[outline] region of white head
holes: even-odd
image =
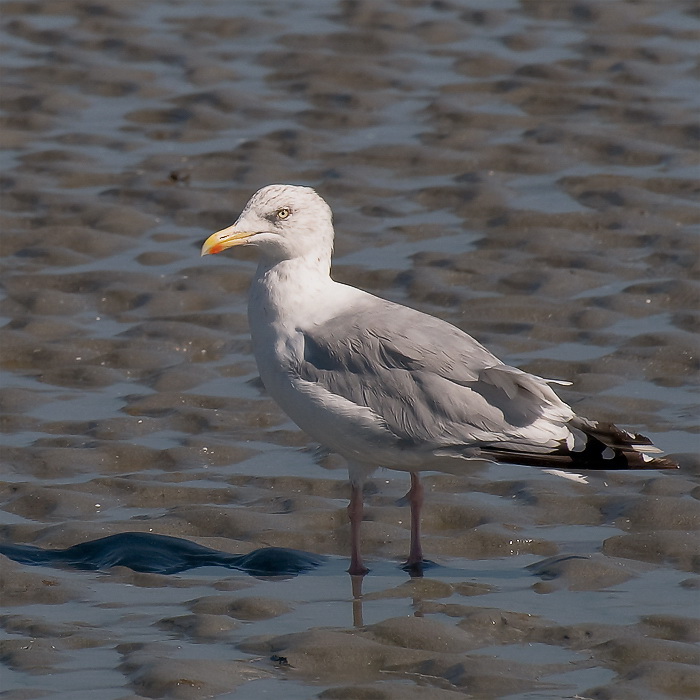
[[[268,264],[299,258],[330,265],[334,234],[330,207],[314,190],[308,187],[289,185],[269,185],[257,191],[248,202],[236,222],[231,226],[211,235],[203,244],[201,255],[214,254],[238,245],[252,245],[259,249],[261,258]]]

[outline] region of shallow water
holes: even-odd
[[[93,3],[6,0],[0,8],[3,42],[2,147],[2,485],[0,533],[3,541],[57,549],[125,530],[172,535],[235,554],[266,546],[291,547],[331,556],[318,571],[285,580],[256,579],[207,567],[168,577],[119,567],[101,572],[32,568],[3,559],[0,652],[4,697],[101,698],[147,697],[332,698],[686,698],[700,695],[697,667],[698,533],[698,145],[700,15],[692,2],[435,2],[232,3],[224,0]],[[583,485],[521,467],[492,467],[426,475],[425,550],[437,567],[412,580],[398,567],[408,548],[405,474],[379,471],[368,488],[364,543],[372,570],[359,593],[344,572],[349,546],[346,473],[337,459],[321,456],[262,392],[249,348],[244,297],[254,262],[246,252],[199,260],[199,245],[209,233],[231,222],[252,192],[271,181],[314,185],[333,207],[337,231],[335,277],[459,324],[511,364],[574,384],[560,391],[582,414],[640,430],[680,462],[681,471],[597,475]]]

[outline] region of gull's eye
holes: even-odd
[[[288,218],[291,214],[291,209],[287,207],[282,207],[284,208],[280,208],[276,213],[276,216],[278,220],[284,220]]]

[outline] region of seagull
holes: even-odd
[[[269,185],[255,192],[234,224],[207,237],[200,252],[204,256],[242,245],[255,247],[259,262],[249,291],[248,314],[253,349],[263,386],[283,410],[308,436],[347,459],[351,491],[348,509],[351,537],[350,575],[362,576],[368,572],[361,555],[360,532],[363,510],[362,484],[378,466],[410,472],[411,540],[405,570],[420,574],[424,563],[420,537],[420,512],[424,497],[419,472],[473,461],[536,466],[556,471],[567,468],[576,470],[677,468],[647,437],[578,416],[551,388],[552,383],[569,384],[533,375],[502,362],[472,337],[448,322],[331,279],[331,267],[334,233],[331,208],[312,188],[292,185]]]

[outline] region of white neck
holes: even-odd
[[[256,355],[271,352],[289,354],[289,348],[285,349],[302,328],[313,321],[314,316],[328,294],[328,289],[335,284],[330,277],[328,263],[322,264],[318,261],[310,261],[304,258],[296,258],[271,265],[261,260],[251,286],[248,305],[249,325]]]
[[[249,313],[256,307],[256,311],[264,311],[275,316],[297,315],[297,311],[303,314],[303,307],[317,304],[316,296],[333,283],[330,277],[330,255],[327,260],[298,257],[271,264],[264,260],[260,260],[252,286],[249,301]],[[259,308],[262,303],[264,309]]]
[[[261,260],[251,287],[248,306],[249,323],[254,346],[256,352],[269,352],[274,345],[277,351],[282,351],[281,343],[289,349],[289,345],[301,341],[301,330],[321,324],[340,313],[363,297],[369,296],[359,289],[334,282],[330,276],[330,254],[325,260],[300,257],[283,261],[272,265]]]

